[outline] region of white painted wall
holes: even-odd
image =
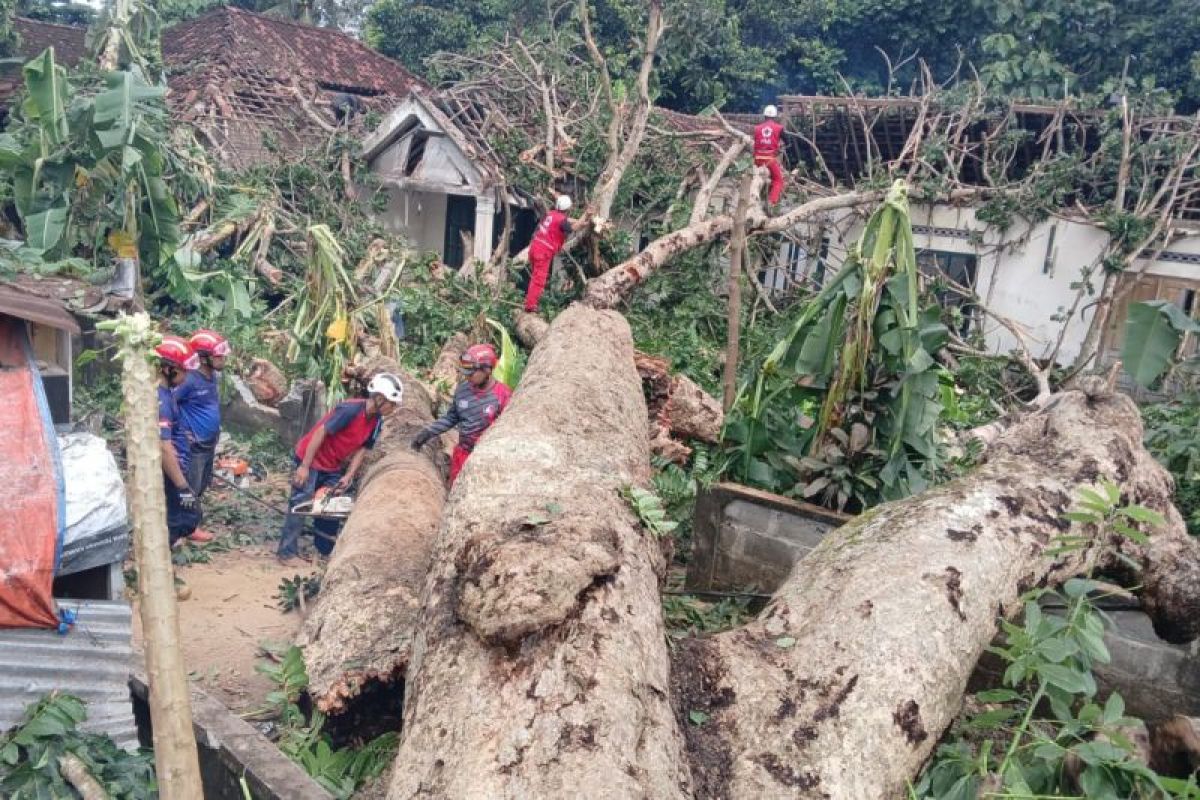
[[[388,187],[388,209],[380,216],[379,221],[386,231],[406,238],[419,253],[433,252],[441,255],[444,244],[448,195]]]
[[[1108,233],[1091,224],[1067,219],[1051,219],[1032,225],[1017,222],[1003,236],[975,219],[975,209],[937,205],[913,207],[914,247],[976,256],[978,265],[975,290],[989,309],[1019,324],[1034,357],[1047,357],[1053,352],[1064,323],[1052,317],[1062,317],[1075,301],[1077,285],[1085,269],[1091,269],[1093,291],[1098,291],[1103,279],[1099,262],[1108,241]],[[1147,274],[1182,278],[1200,282],[1200,263],[1181,263],[1180,256],[1200,255],[1200,236],[1191,236],[1172,243],[1158,260],[1148,266],[1141,262],[1134,269],[1145,266]],[[836,270],[862,231],[864,220],[847,213],[833,223],[828,233],[828,268]],[[1068,322],[1056,360],[1069,364],[1078,353],[1091,319],[1091,297],[1084,297],[1079,312]],[[784,243],[764,283],[778,286],[786,281],[793,266],[799,266],[799,275],[808,274],[815,261],[810,258],[806,264],[787,264],[788,255],[796,256],[796,250]],[[987,346],[997,354],[1016,348],[1016,337],[994,320],[986,317],[983,322]],[[812,230],[801,228],[793,232],[801,237],[812,237]]]

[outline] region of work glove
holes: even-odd
[[[410,446],[415,451],[420,451],[423,446],[432,438],[432,434],[427,431],[423,430],[412,439]]]
[[[179,499],[181,507],[186,510],[195,510],[198,504],[198,499],[191,489],[187,488],[178,490]]]

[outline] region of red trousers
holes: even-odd
[[[525,312],[537,312],[540,297],[544,290],[555,253],[531,246],[529,253],[529,259],[531,266],[531,275],[527,290],[524,307]]]
[[[782,168],[777,157],[756,155],[754,159],[756,166],[764,166],[768,169],[771,179],[768,201],[771,205],[776,204],[781,197],[785,182]]]
[[[456,446],[452,453],[448,478],[448,486],[452,486],[465,463],[472,452],[465,449],[460,446]]]

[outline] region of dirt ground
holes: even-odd
[[[210,563],[199,563],[177,568],[177,572],[191,590],[191,596],[179,604],[180,627],[185,659],[191,677],[237,713],[258,708],[273,685],[254,668],[262,659],[261,644],[289,645],[303,620],[299,610],[285,613],[278,608],[276,597],[280,580],[310,573],[313,568],[282,567],[274,558],[271,546],[260,545],[212,554]],[[135,637],[140,638],[140,633],[135,622]]]

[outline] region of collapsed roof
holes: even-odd
[[[398,64],[336,29],[316,27],[226,6],[168,29],[162,38],[170,92],[168,99],[174,117],[194,126],[225,165],[240,169],[273,157],[268,137],[284,152],[300,150],[325,142],[338,124],[338,112],[385,111],[411,90],[425,84]]]

